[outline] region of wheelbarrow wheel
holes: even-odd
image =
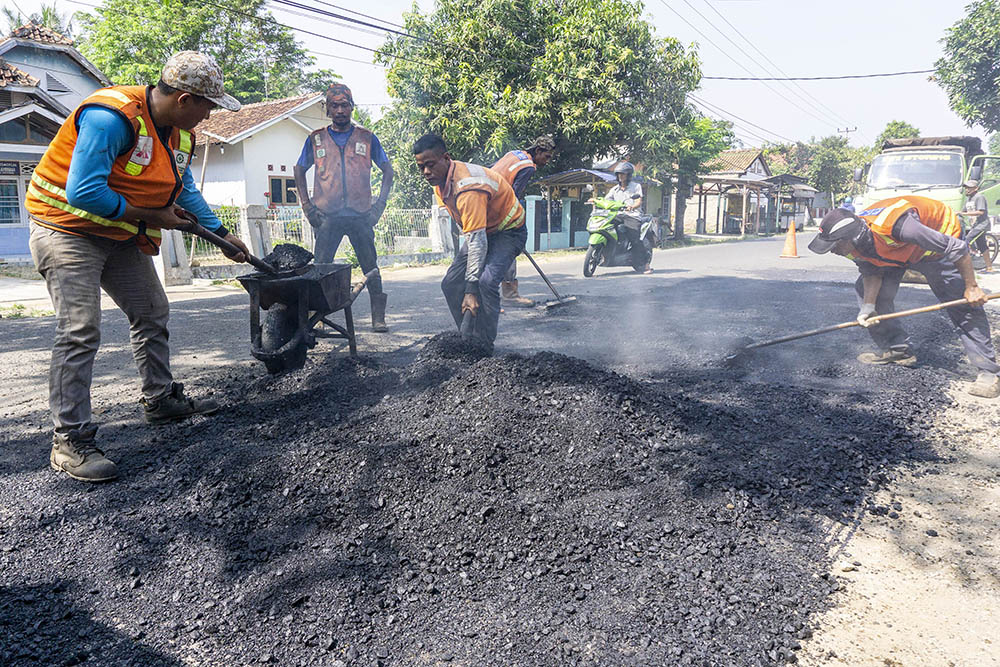
[[[265,354],[260,356],[270,374],[277,374],[304,367],[307,349],[304,341],[299,340],[298,344],[280,354],[274,354],[295,337],[298,329],[297,308],[288,306],[284,304],[274,304],[265,313],[261,328],[261,349]]]

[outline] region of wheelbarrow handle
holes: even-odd
[[[354,286],[350,295],[350,302],[353,303],[365,288],[369,280],[375,277],[379,272],[378,268],[375,268],[365,274],[360,282]]]
[[[202,226],[190,215],[181,216],[190,221],[190,225],[181,229],[203,238],[232,256],[243,252],[242,250],[227,240]],[[249,263],[259,270],[271,274],[277,274],[278,272],[274,267],[249,253],[245,253]]]

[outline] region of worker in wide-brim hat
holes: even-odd
[[[861,274],[855,285],[859,304],[858,322],[867,328],[879,351],[862,353],[857,359],[863,363],[914,366],[917,362],[909,337],[897,319],[870,324],[866,321],[876,315],[886,315],[895,311],[894,300],[904,273],[909,269],[921,273],[940,302],[966,299],[967,303],[945,309],[957,329],[969,360],[979,371],[977,379],[968,389],[969,394],[987,398],[1000,397],[1000,367],[997,363],[987,316],[983,307],[986,297],[976,280],[967,243],[961,237],[961,226],[955,213],[941,201],[914,195],[905,195],[877,201],[856,214],[841,208],[834,209],[823,218],[818,235],[809,243],[809,249],[817,253],[833,252],[855,262]]]
[[[351,90],[341,82],[329,86],[325,96],[326,110],[332,124],[311,133],[305,142],[294,170],[297,191],[306,217],[315,230],[314,254],[318,263],[331,263],[344,236],[348,237],[361,268],[366,273],[375,270],[375,275],[367,281],[371,307],[372,330],[379,333],[388,331],[385,319],[387,300],[378,268],[374,229],[385,210],[394,177],[392,165],[378,138],[372,131],[351,122],[355,105]],[[371,168],[373,164],[383,172],[378,198],[372,201]],[[315,166],[312,195],[308,191],[306,173]]]
[[[96,427],[92,422],[90,389],[95,358],[100,343],[101,289],[108,293],[129,319],[132,350],[142,383],[141,390],[146,422],[159,423],[218,411],[216,401],[188,398],[170,371],[167,322],[170,307],[150,256],[158,253],[162,231],[187,226],[186,214],[193,214],[201,225],[225,237],[241,251],[228,257],[242,263],[249,253],[240,239],[227,233],[196,187],[190,169],[195,141],[192,129],[217,106],[236,112],[241,104],[223,91],[223,72],[210,56],[186,50],[168,59],[157,86],[118,86],[94,91],[65,121],[35,169],[27,192],[26,207],[31,216],[30,249],[37,268],[46,281],[55,311],[57,324],[49,377],[50,407],[55,429],[49,465],[83,481],[106,481],[118,477],[117,467],[96,445]]]
[[[526,149],[509,151],[496,162],[492,168],[511,185],[517,198],[523,207],[525,206],[525,193],[530,182],[537,170],[547,165],[554,155],[556,146],[554,139],[548,135],[540,135]],[[515,259],[505,275],[501,285],[502,305],[517,307],[529,307],[534,305],[534,301],[520,296],[518,289],[517,272],[517,263]]]

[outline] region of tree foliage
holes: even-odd
[[[890,139],[915,138],[920,136],[920,130],[914,126],[904,121],[894,120],[889,122],[877,138],[874,147],[877,151],[880,151],[885,140]]]
[[[58,9],[55,1],[50,5],[41,3],[40,11],[27,15],[21,14],[20,9],[16,7],[3,6],[0,10],[7,25],[8,33],[30,22],[46,27],[64,36],[72,38],[74,29],[74,13],[61,13]]]
[[[977,0],[967,5],[965,17],[946,30],[946,35],[942,40],[944,55],[935,64],[936,71],[934,78],[946,92],[951,107],[969,126],[978,125],[990,131],[1000,131],[1000,77],[997,72],[997,64],[1000,60],[1000,0]]]
[[[225,73],[227,89],[244,103],[288,96],[307,91],[316,85],[317,73],[307,71],[314,61],[295,39],[292,31],[273,22],[263,0],[225,0],[226,11],[216,5],[190,0],[107,0],[93,13],[78,14],[81,31],[79,49],[114,81],[120,84],[151,84],[157,81],[164,62],[176,51],[195,50],[211,54]],[[322,70],[318,78],[329,79],[336,75]]]
[[[835,202],[840,193],[846,192],[851,179],[851,164],[852,152],[845,137],[835,136],[829,136],[820,140],[815,146],[815,150],[808,167],[808,177],[811,184],[821,191],[830,193]]]
[[[684,96],[697,87],[701,76],[698,58],[673,38],[658,38],[642,17],[642,3],[622,0],[440,0],[429,15],[416,10],[405,15],[406,31],[417,39],[398,36],[387,40],[377,58],[388,66],[387,81],[393,104],[376,127],[397,161],[397,196],[406,198],[409,206],[429,203],[431,194],[414,169],[409,153],[411,142],[426,131],[441,133],[456,158],[489,164],[503,153],[545,132],[555,136],[559,152],[548,171],[591,165],[593,160],[615,155],[648,165],[662,177],[676,165],[684,168],[713,156],[732,139],[727,126],[714,124],[693,111]]]

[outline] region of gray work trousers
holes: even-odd
[[[30,249],[37,269],[45,279],[56,315],[56,333],[52,351],[49,379],[49,401],[55,432],[62,435],[87,427],[91,421],[91,387],[94,361],[100,343],[101,287],[128,317],[133,354],[141,380],[142,395],[148,400],[158,399],[171,391],[173,380],[169,365],[168,329],[169,304],[150,257],[142,253],[134,242],[75,235],[51,230],[32,223],[30,234]]]
[[[959,335],[970,362],[980,370],[995,374],[1000,373],[1000,367],[997,363],[987,316],[983,307],[952,306],[945,310],[959,331]],[[940,302],[963,299],[966,285],[957,269],[952,263],[931,259],[907,267],[920,273],[926,278],[931,289]],[[911,341],[898,318],[866,328],[879,350],[912,351]],[[905,268],[888,268],[883,270],[881,287],[876,300],[876,314],[887,314],[895,312],[894,300],[904,273]],[[859,277],[856,283],[859,306],[863,303],[863,278]]]

